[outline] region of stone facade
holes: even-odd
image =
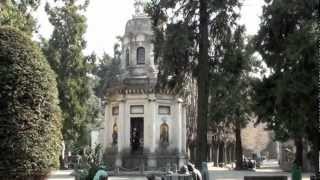
[[[141,12],[136,7],[136,13],[131,20],[127,22],[125,33],[122,39],[121,72],[119,79],[112,87],[106,90],[105,103],[105,117],[103,134],[101,140],[104,148],[107,149],[106,156],[114,166],[121,167],[131,168],[137,165],[136,160],[140,164],[141,159],[145,159],[146,168],[150,168],[161,167],[168,163],[175,164],[180,167],[185,161],[186,147],[186,109],[183,100],[176,94],[166,90],[156,90],[155,86],[157,81],[158,68],[153,56],[153,42],[152,44],[153,33],[151,25],[151,19]],[[168,162],[165,162],[167,158]]]

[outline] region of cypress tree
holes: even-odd
[[[62,136],[61,135],[61,118],[60,109],[58,105],[58,92],[56,86],[55,75],[39,49],[30,39],[30,38],[19,31],[10,27],[0,27],[0,130],[0,176],[4,178],[15,179],[22,179],[29,176],[44,176],[49,172],[51,168],[57,168],[59,165],[59,156]]]

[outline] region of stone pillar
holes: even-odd
[[[148,135],[151,136],[149,140],[150,140],[150,146],[149,144],[150,152],[151,154],[149,155],[147,164],[149,168],[155,168],[157,165],[156,159],[155,159],[154,155],[153,155],[156,149],[156,128],[157,110],[157,106],[155,98],[153,94],[150,98],[149,96],[149,115],[148,123],[150,130],[149,132],[152,132]]]
[[[106,147],[109,145],[109,131],[110,127],[108,125],[109,120],[110,122],[109,111],[109,105],[107,104],[105,105],[104,120],[103,124],[104,128],[103,139],[102,147],[103,145],[103,150],[107,148]]]
[[[125,105],[124,100],[121,100],[119,104],[119,116],[118,123],[118,153],[121,153],[125,145],[124,143],[125,141],[125,109]],[[122,159],[119,154],[118,154],[116,158],[116,167],[121,167],[122,165]]]
[[[150,152],[153,153],[155,152],[156,146],[156,135],[158,135],[154,133],[156,133],[156,126],[157,112],[157,108],[156,104],[155,99],[152,99],[150,103],[150,121],[149,119],[152,131],[151,136],[152,136],[151,139],[151,143]]]
[[[125,113],[124,109],[125,111],[124,103],[122,100],[119,104],[119,111],[118,128],[118,152],[121,152],[123,149],[125,138],[124,136],[125,132],[125,128],[124,130],[125,124],[125,119],[124,121],[125,114],[123,113]]]
[[[213,157],[212,159],[212,152],[213,146],[214,145],[210,144],[209,149],[209,161],[212,161]]]
[[[175,116],[176,123],[175,130],[177,138],[177,144],[178,152],[181,153],[182,153],[182,128],[181,130],[182,126],[182,100],[180,99],[178,99],[176,105],[176,118]],[[171,128],[173,128],[172,126]]]
[[[123,125],[124,129],[124,144],[123,148],[130,150],[129,149],[131,148],[130,141],[130,128],[131,124],[130,126],[131,121],[130,116],[130,106],[128,102],[128,100],[125,104],[124,102],[124,127]]]
[[[276,148],[276,154],[278,162],[280,161],[280,154],[281,152],[280,147],[280,143],[277,141],[275,142],[276,146],[275,144]],[[261,157],[261,154],[260,155]],[[319,160],[319,162],[320,162],[320,161]]]
[[[185,145],[186,133],[185,135],[186,130],[183,122],[185,117],[184,114],[183,105],[182,107],[183,100],[179,98],[177,101],[176,108],[176,126],[175,130],[177,134],[177,144],[179,155],[179,162],[178,166],[181,167],[186,163],[185,160]]]

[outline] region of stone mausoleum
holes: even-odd
[[[158,91],[155,87],[157,82],[158,67],[153,55],[153,32],[150,18],[143,11],[143,1],[135,1],[135,13],[132,18],[127,22],[122,40],[122,52],[120,66],[120,74],[117,82],[114,82],[111,88],[106,89],[105,104],[105,118],[104,127],[101,140],[106,152],[105,158],[116,167],[133,168],[144,163],[146,169],[158,168],[166,166],[169,164],[180,166],[185,162],[186,146],[186,110],[183,100],[176,94],[164,89]]]

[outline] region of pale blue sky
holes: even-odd
[[[100,56],[105,52],[111,55],[113,54],[113,46],[116,41],[116,36],[123,35],[126,22],[131,18],[134,12],[133,4],[135,0],[90,0],[90,4],[86,13],[87,18],[87,22],[88,28],[85,37],[87,41],[87,47],[84,54],[89,54],[93,52]],[[264,0],[244,0],[244,5],[241,11],[241,18],[240,23],[245,24],[247,29],[247,34],[253,35],[257,32],[260,21],[259,17],[262,12],[262,5],[264,4]],[[43,9],[45,1],[42,1],[43,5],[41,6],[36,14],[39,24],[39,32],[43,37],[49,38],[52,31],[52,27],[48,21],[45,13]]]

